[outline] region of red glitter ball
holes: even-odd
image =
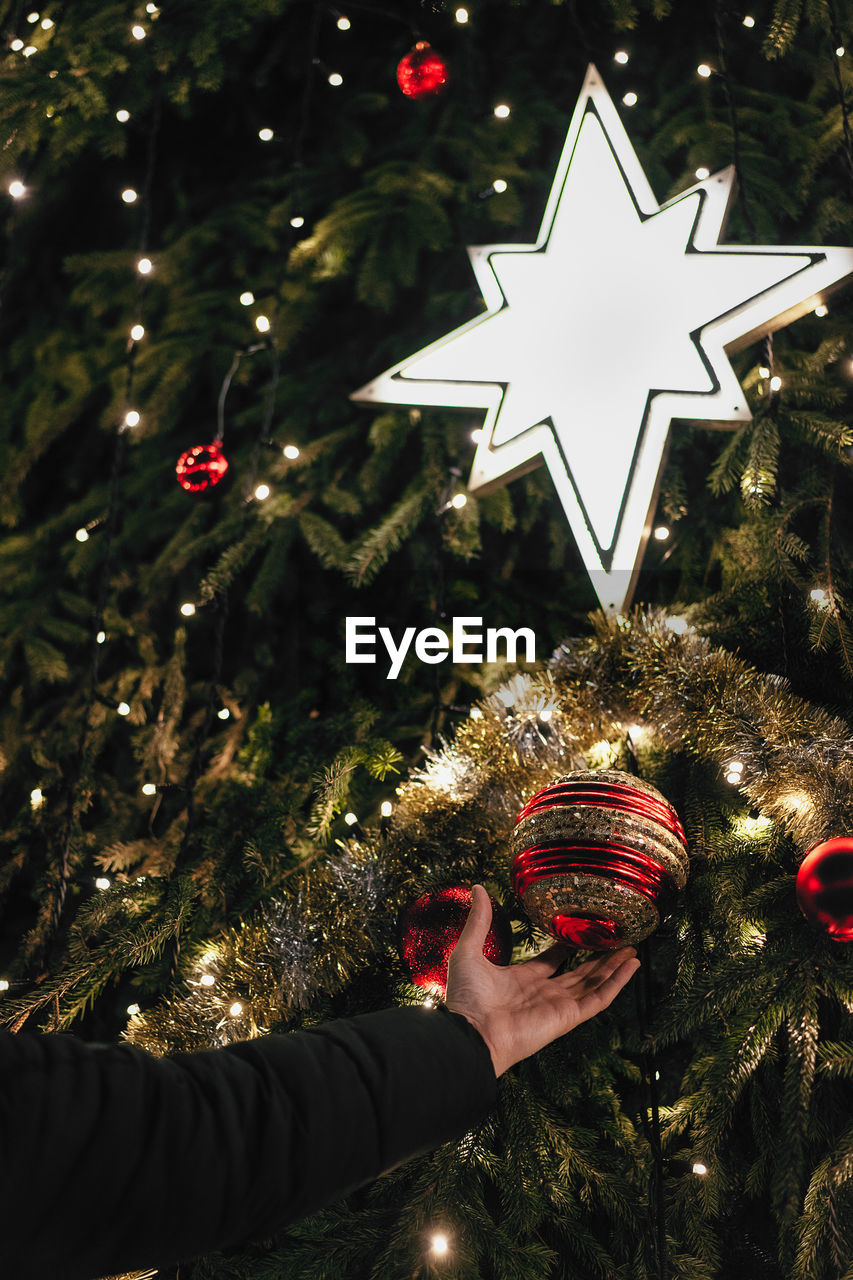
[[[416,985],[438,991],[443,996],[446,991],[448,961],[470,913],[472,897],[470,887],[453,886],[424,894],[403,911],[400,920],[400,954],[408,968]],[[496,901],[491,898],[493,911],[492,924],[484,944],[483,955],[497,965],[508,965],[512,952],[512,934],[509,918]]]
[[[177,463],[176,472],[179,483],[186,490],[192,492],[202,491],[219,483],[227,471],[229,464],[219,447],[219,441],[211,444],[197,446],[183,453]]]
[[[853,942],[853,837],[836,837],[820,843],[809,850],[798,871],[796,882],[797,901],[804,915],[814,924],[821,927],[833,940]]]
[[[439,54],[425,41],[419,41],[414,47],[399,63],[397,69],[397,80],[403,94],[415,99],[442,92],[447,83],[447,66]]]

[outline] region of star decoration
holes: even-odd
[[[671,421],[682,418],[724,427],[751,420],[751,412],[727,356],[815,308],[853,274],[853,248],[761,247],[719,244],[735,194],[734,167],[722,170],[659,206],[615,108],[594,66],[590,65],[569,129],[536,243],[469,247],[468,251],[487,311],[378,377],[350,396],[355,401],[487,409],[469,481],[469,490],[487,492],[545,462],[603,609],[622,613],[630,604],[655,508]]]

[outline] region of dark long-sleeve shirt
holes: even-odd
[[[90,1044],[65,1034],[0,1033],[0,1275],[16,1280],[87,1280],[127,1270],[159,1267],[276,1234],[289,1223],[331,1203],[403,1161],[460,1135],[483,1119],[496,1099],[496,1081],[489,1051],[478,1031],[462,1016],[443,1009],[396,1008],[330,1023],[310,1031],[268,1036],[216,1049],[157,1058],[134,1046]]]

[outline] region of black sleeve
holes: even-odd
[[[464,1017],[444,1009],[396,1008],[331,1023],[311,1031],[269,1036],[216,1049],[158,1058],[130,1045],[93,1045],[66,1035],[0,1032],[0,1200],[5,1224],[0,1232],[0,1274],[22,1280],[87,1280],[127,1270],[158,1267],[274,1234],[289,1223],[331,1203],[403,1161],[460,1135],[483,1119],[497,1097],[496,1081],[487,1044]]]

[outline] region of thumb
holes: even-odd
[[[481,955],[491,925],[493,912],[490,898],[487,891],[483,885],[477,884],[472,887],[472,906],[467,920],[456,944]]]

